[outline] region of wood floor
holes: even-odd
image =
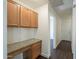
[[[71,50],[71,42],[69,41],[62,40],[59,45],[58,45],[56,49],[52,49],[50,58],[48,59],[74,59],[72,58],[73,56]],[[40,56],[36,59],[47,59],[47,58]]]
[[[69,41],[62,40],[56,49],[54,49],[51,51],[51,55],[50,59],[74,59],[72,58],[73,56],[71,50],[71,42]]]

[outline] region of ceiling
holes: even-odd
[[[53,9],[59,14],[71,14],[72,12],[73,4],[73,0],[17,0],[32,8],[35,9],[49,2]]]
[[[49,2],[47,1],[49,0],[18,0],[21,2],[31,7],[32,8],[36,8],[41,6]]]
[[[63,15],[64,14],[72,14],[73,2],[73,0],[49,0],[49,2],[54,10],[59,14]]]

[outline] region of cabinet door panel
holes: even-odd
[[[30,25],[30,10],[21,6],[21,21],[20,22],[22,27],[29,27]]]
[[[18,26],[18,5],[8,2],[7,7],[7,16],[8,22],[8,26]]]
[[[23,54],[23,59],[32,59],[31,50],[31,49],[24,51]]]
[[[41,43],[39,42],[32,45],[32,59],[36,59],[41,53]]]
[[[40,50],[41,52],[40,48],[33,49],[34,51],[32,53],[32,59],[36,59],[40,54]]]
[[[37,13],[36,13],[32,11],[31,12],[31,27],[38,27],[38,17]]]
[[[34,13],[35,21],[35,27],[38,27],[38,14],[36,13]]]

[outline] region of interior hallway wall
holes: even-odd
[[[62,35],[61,40],[73,41],[72,40],[72,15],[63,15],[62,17],[61,30],[61,37]]]
[[[37,9],[39,15],[38,16],[38,30],[36,36],[36,38],[38,38],[42,40],[42,55],[48,58],[50,55],[50,32],[49,25],[48,12],[48,4],[46,4],[38,8]]]
[[[61,26],[62,18],[59,16],[57,16],[56,19],[56,48],[57,46],[60,42],[62,38],[61,31],[62,24]]]

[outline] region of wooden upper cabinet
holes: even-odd
[[[38,26],[38,14],[35,12],[29,9],[19,5],[16,3],[8,2],[7,7],[7,17],[8,21],[6,22],[8,22],[8,26],[16,26],[20,27],[33,28],[37,28]]]
[[[21,7],[21,15],[20,13],[21,17],[20,21],[21,19],[20,23],[20,26],[23,27],[30,27],[30,10],[22,6]]]
[[[8,2],[7,5],[7,16],[8,22],[8,26],[18,26],[18,22],[19,16],[18,18],[19,13],[18,12],[19,8],[18,5],[10,2]]]
[[[31,11],[31,27],[35,27],[34,28],[38,27],[38,14],[35,12]]]

